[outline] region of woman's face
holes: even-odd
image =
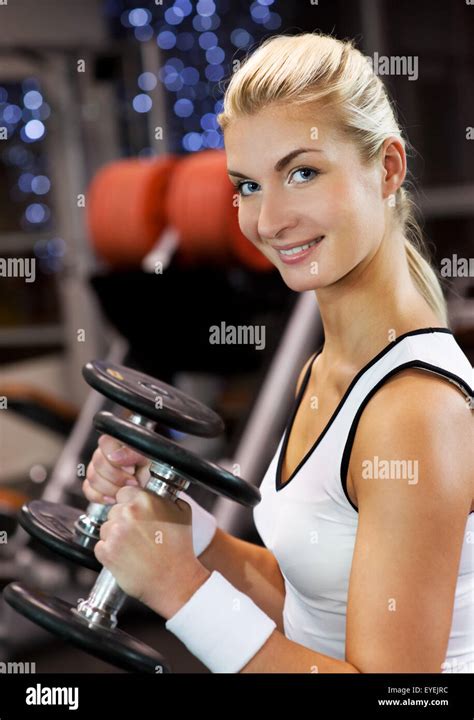
[[[284,108],[273,104],[257,114],[238,118],[225,129],[225,146],[230,180],[239,190],[239,223],[243,233],[279,270],[285,283],[295,291],[311,290],[329,286],[344,277],[367,258],[368,262],[381,243],[389,216],[387,199],[404,180],[400,172],[404,163],[404,150],[397,140],[391,143],[385,160],[368,167],[361,163],[354,145],[336,134],[329,121],[312,108]],[[294,154],[301,147],[307,151]],[[314,241],[318,241],[308,248],[303,247]]]

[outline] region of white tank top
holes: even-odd
[[[439,375],[457,386],[473,409],[473,368],[449,329],[443,328],[423,328],[402,334],[387,346],[357,373],[320,436],[282,487],[280,481],[283,461],[293,421],[309,380],[313,363],[323,346],[318,351],[307,369],[289,421],[260,487],[262,500],[254,509],[254,521],[264,544],[276,557],[284,579],[286,592],[283,614],[285,637],[316,651],[341,660],[345,660],[345,639],[348,586],[358,522],[358,512],[347,494],[346,479],[353,440],[362,411],[372,396],[390,377],[407,368],[419,368]],[[470,513],[467,520],[455,594],[453,617],[446,658],[441,668],[442,672],[474,672],[474,513]]]

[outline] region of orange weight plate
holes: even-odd
[[[20,492],[6,488],[0,488],[0,510],[3,508],[10,511],[15,512],[21,509],[24,503],[28,501],[28,496],[21,492]]]
[[[92,243],[98,255],[113,266],[136,266],[151,249],[167,224],[165,209],[165,200],[171,179],[179,158],[172,155],[162,155],[152,159],[126,159],[111,163],[100,169],[90,184],[87,200],[87,220]]]
[[[166,201],[169,224],[176,229],[179,235],[179,257],[186,264],[206,260],[220,264],[228,262],[230,258],[228,234],[228,209],[232,202],[232,186],[226,174],[226,158],[223,150],[206,150],[183,157],[173,175]]]

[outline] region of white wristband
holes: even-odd
[[[192,654],[200,660],[214,673],[237,673],[244,667],[266,642],[276,627],[276,623],[255,604],[252,599],[238,590],[217,571],[213,571],[210,577],[191,597],[185,605],[166,622],[166,628],[180,639]]]
[[[209,546],[215,534],[217,527],[217,522],[214,516],[197,503],[193,498],[188,495],[182,490],[177,497],[183,500],[191,506],[192,512],[192,524],[193,546],[196,557],[203,553],[205,549]]]

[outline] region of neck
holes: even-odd
[[[438,327],[443,326],[416,287],[411,277],[404,247],[405,239],[401,233],[395,233],[389,238],[384,238],[374,253],[363,261],[346,276],[329,287],[316,290],[325,336],[323,355],[327,367],[337,367],[350,373],[357,371],[389,343],[405,332],[422,327]]]

